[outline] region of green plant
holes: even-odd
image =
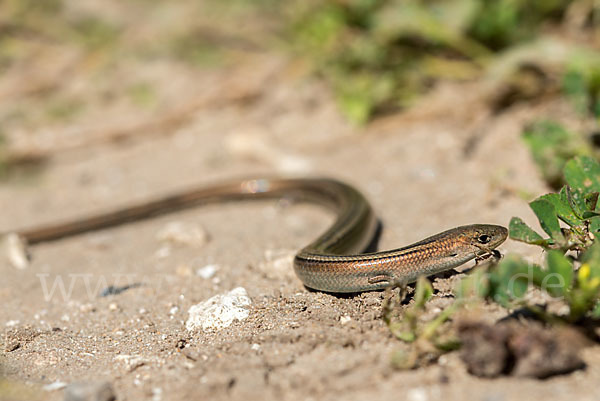
[[[473,19],[469,28],[469,34],[492,49],[499,50],[523,41],[532,39],[536,34],[541,24],[559,20],[566,9],[572,2],[571,0],[536,0],[532,1],[522,0],[485,0],[470,3],[475,3],[477,18]]]
[[[575,54],[567,65],[562,81],[562,92],[569,98],[580,113],[585,115],[590,114],[596,119],[600,118],[600,56],[595,52],[590,52],[580,51]]]
[[[401,319],[395,320],[393,314],[394,309],[389,301],[384,304],[383,318],[393,335],[404,342],[411,344],[410,349],[397,351],[391,360],[395,367],[405,369],[417,367],[436,359],[443,353],[460,347],[460,343],[446,323],[459,311],[484,299],[489,299],[508,309],[526,308],[547,322],[576,324],[588,319],[600,319],[600,242],[595,240],[600,237],[600,211],[598,207],[598,199],[600,191],[600,164],[592,157],[580,156],[566,162],[563,170],[564,180],[568,183],[559,192],[544,195],[531,202],[530,206],[537,217],[545,235],[538,233],[517,216],[512,218],[509,229],[510,238],[540,247],[548,252],[543,267],[529,262],[517,255],[509,255],[500,262],[478,267],[461,282],[455,292],[456,300],[429,321],[424,321],[423,317],[426,311],[426,303],[432,296],[433,290],[429,281],[422,277],[417,282],[413,304],[404,310]],[[528,300],[527,295],[531,289],[543,291],[565,306],[560,313],[554,313]]]
[[[413,305],[405,311],[401,321],[393,321],[389,303],[384,306],[384,319],[391,332],[402,341],[413,344],[408,352],[398,351],[393,360],[396,367],[411,368],[420,365],[427,357],[430,361],[445,352],[460,346],[455,337],[447,337],[448,330],[441,330],[443,324],[465,306],[483,299],[489,299],[508,309],[526,308],[547,322],[579,323],[586,319],[600,319],[600,242],[595,240],[600,237],[600,211],[598,207],[598,198],[600,191],[600,164],[592,158],[583,156],[568,161],[564,167],[564,179],[568,184],[558,193],[545,194],[531,202],[530,206],[537,217],[545,235],[541,235],[516,216],[512,218],[509,229],[510,238],[540,247],[547,251],[545,264],[541,266],[529,262],[518,255],[509,255],[500,262],[487,267],[477,267],[471,274],[461,281],[455,292],[456,300],[426,324],[421,322],[426,302],[431,298],[433,291],[428,281],[422,277],[417,283]],[[567,307],[559,314],[550,312],[528,300],[527,295],[531,289],[543,291]]]
[[[416,284],[413,304],[404,310],[401,319],[396,320],[393,315],[395,310],[391,301],[391,297],[387,298],[383,308],[383,318],[391,333],[397,338],[412,345],[408,352],[399,349],[392,357],[393,366],[400,369],[411,369],[436,359],[443,353],[456,349],[459,345],[456,339],[441,328],[459,307],[459,302],[454,303],[445,309],[430,321],[423,321],[426,302],[430,300],[433,294],[433,289],[429,281],[424,277],[420,277]],[[405,295],[405,291],[401,291],[400,298]]]
[[[510,238],[541,247],[547,251],[545,266],[539,266],[528,262],[516,255],[509,255],[504,260],[484,274],[480,273],[472,275],[461,284],[458,295],[477,294],[491,299],[507,308],[526,307],[548,321],[577,322],[585,318],[600,318],[600,244],[596,240],[600,235],[600,212],[597,206],[600,189],[600,163],[589,157],[576,157],[565,164],[564,177],[568,185],[562,188],[560,192],[543,195],[529,204],[536,216],[546,236],[540,234],[528,226],[517,216],[510,221],[509,232]],[[562,300],[569,310],[561,315],[552,314],[537,306],[528,303],[525,296],[530,288],[536,288]]]
[[[527,243],[541,246],[547,249],[559,249],[564,252],[571,250],[584,251],[591,245],[600,232],[600,212],[597,207],[598,195],[600,191],[600,165],[595,159],[585,156],[579,156],[566,163],[563,172],[567,185],[562,188],[559,193],[546,194],[531,202],[530,206],[536,215],[542,228],[549,237],[544,238],[528,226],[518,217],[511,219],[509,230],[510,238]],[[562,227],[559,222],[564,223]]]
[[[535,38],[541,25],[559,21],[572,0],[534,1],[512,0],[328,0],[297,3],[287,14],[291,16],[291,29],[288,35],[293,48],[312,64],[313,68],[331,84],[343,112],[354,122],[363,123],[375,114],[407,106],[440,79],[471,79],[481,75],[495,54],[507,48]]]

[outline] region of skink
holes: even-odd
[[[290,197],[299,200],[322,205],[338,215],[333,225],[314,241],[299,251],[294,258],[294,272],[307,287],[325,292],[344,293],[376,290],[396,285],[413,282],[421,275],[431,275],[457,267],[473,259],[496,255],[495,248],[505,241],[508,233],[506,228],[497,225],[475,224],[453,228],[405,247],[387,251],[363,253],[376,235],[377,219],[369,203],[361,193],[349,185],[330,179],[269,179],[263,178],[238,181],[192,190],[110,212],[43,227],[14,231],[30,244],[50,241],[204,204],[238,200]]]

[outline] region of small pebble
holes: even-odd
[[[81,304],[79,308],[80,312],[85,313],[93,312],[96,311],[96,307],[93,305],[89,303],[85,303],[87,304]]]
[[[152,389],[152,401],[161,401],[162,399],[163,390],[160,388],[156,387]]]
[[[426,389],[418,387],[420,388],[415,388],[408,390],[407,395],[406,397],[408,401],[428,401],[428,397],[427,394]]]
[[[341,316],[340,319],[340,323],[343,325],[351,321],[352,319],[351,317],[346,315],[347,316]]]
[[[43,386],[42,389],[49,392],[52,391],[60,390],[66,387],[67,385],[67,383],[59,381],[57,381]]]
[[[189,317],[186,323],[186,328],[191,331],[200,328],[204,330],[216,330],[230,326],[236,320],[241,321],[245,319],[249,316],[249,311],[247,307],[252,303],[246,291],[243,287],[238,287],[225,294],[219,294],[203,302],[192,306],[188,311]]]
[[[219,268],[219,266],[215,264],[210,264],[196,270],[196,275],[202,277],[203,279],[207,279],[212,278]]]
[[[124,363],[128,371],[131,372],[141,366],[146,365],[149,361],[140,356],[136,355],[118,355],[113,359],[120,361]]]

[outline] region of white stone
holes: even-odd
[[[408,401],[428,401],[428,398],[427,393],[425,389],[421,387],[419,387],[408,390],[407,395],[407,397],[406,397]]]
[[[51,391],[61,390],[67,386],[67,383],[59,381],[56,381],[54,382],[43,386],[43,390],[50,392]]]
[[[196,274],[204,279],[208,279],[213,277],[216,272],[219,268],[219,266],[215,264],[210,264],[196,270]]]
[[[186,328],[191,331],[196,329],[211,330],[218,330],[230,326],[236,320],[241,321],[245,319],[249,316],[249,311],[247,307],[252,303],[244,287],[238,287],[225,294],[221,294],[214,296],[207,300],[198,304],[191,306],[188,312],[189,317],[186,323]]]
[[[346,315],[347,316],[341,316],[340,319],[340,323],[343,325],[351,321],[352,319],[351,317]]]

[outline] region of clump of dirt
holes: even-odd
[[[16,350],[24,345],[33,341],[37,337],[45,333],[43,330],[37,329],[29,325],[18,327],[6,330],[4,337],[4,352],[11,352]]]
[[[554,375],[569,373],[575,370],[584,368],[585,364],[579,355],[586,342],[583,336],[571,329],[563,328],[545,328],[539,323],[531,323],[523,324],[513,321],[505,321],[495,324],[491,324],[476,320],[466,320],[459,323],[458,331],[462,344],[460,356],[471,374],[483,377],[496,377],[502,375],[510,375],[520,377],[547,378]]]

